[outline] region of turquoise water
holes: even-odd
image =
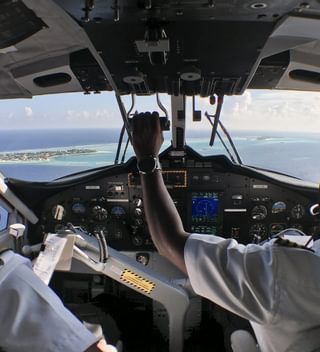
[[[317,162],[320,154],[320,137],[312,135],[305,136],[293,135],[284,136],[273,134],[247,133],[243,132],[239,135],[233,136],[233,140],[244,164],[265,168],[289,174],[309,181],[320,182],[320,166]],[[92,134],[92,141],[85,140],[86,144],[79,144],[79,140],[74,138],[75,143],[71,144],[72,139],[69,132],[60,140],[61,147],[53,147],[48,137],[48,148],[45,144],[45,136],[43,139],[41,148],[37,146],[30,147],[30,141],[26,148],[22,143],[19,148],[15,145],[14,152],[26,151],[63,150],[71,148],[95,150],[95,153],[66,155],[52,157],[49,161],[44,161],[0,162],[0,170],[5,176],[29,180],[51,180],[67,174],[79,171],[113,164],[118,144],[114,142],[105,143],[94,144],[94,138]],[[205,137],[201,136],[188,138],[188,144],[202,155],[221,154],[227,154],[222,145],[217,138],[213,147],[209,147],[209,134]],[[134,154],[130,145],[126,155],[126,160]],[[163,147],[169,146],[168,141]],[[101,139],[103,134],[99,131]],[[115,133],[112,138],[116,140]],[[55,140],[56,145],[60,142]]]

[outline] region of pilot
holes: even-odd
[[[21,351],[44,352],[100,352],[117,352],[114,347],[106,344],[103,339],[99,339],[84,326],[63,304],[56,294],[48,287],[32,272],[31,261],[9,250],[0,252],[0,352],[16,352]]]
[[[158,154],[163,141],[158,113],[147,112],[133,117],[132,126],[132,139],[142,185],[145,215],[153,241],[159,252],[174,264],[189,277],[192,287],[196,293],[214,302],[220,306],[250,321],[256,336],[260,350],[264,352],[277,352],[292,351],[302,352],[320,351],[320,322],[319,318],[320,296],[320,244],[317,240],[311,250],[283,245],[272,240],[262,245],[250,244],[245,246],[232,239],[226,239],[218,236],[201,234],[190,234],[185,231],[179,215],[163,181],[158,160]]]

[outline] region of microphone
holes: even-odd
[[[30,257],[34,255],[37,255],[40,251],[44,249],[45,245],[42,243],[38,243],[40,244],[30,245],[26,245],[22,247],[22,254],[28,257]]]

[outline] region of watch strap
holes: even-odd
[[[152,174],[155,170],[161,170],[161,165],[158,157],[153,156],[151,155],[152,156],[147,156],[140,159],[137,163],[137,167],[140,174],[144,174],[144,175],[148,174]]]

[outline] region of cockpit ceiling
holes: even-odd
[[[89,92],[113,90],[120,94],[130,94],[149,95],[157,92],[161,93],[208,96],[215,94],[242,94],[246,88],[320,90],[320,3],[316,1],[229,1],[169,1],[141,0],[133,1],[115,0],[109,1],[95,0],[8,0],[0,2],[0,10],[5,18],[0,27],[0,98],[31,97],[35,95],[80,91]],[[23,21],[18,21],[18,12]]]

